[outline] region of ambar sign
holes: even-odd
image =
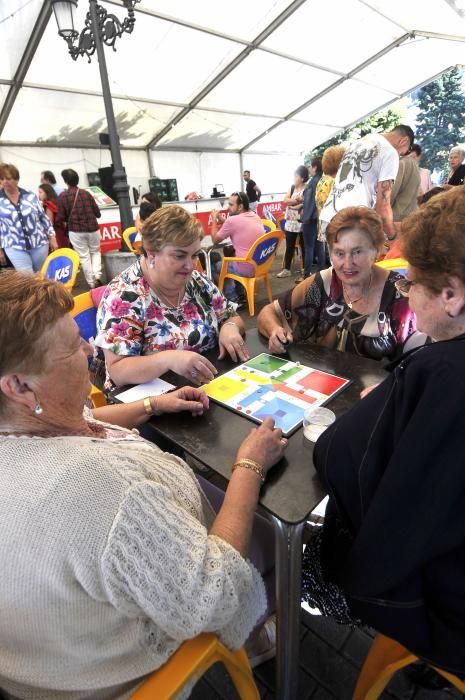
[[[117,250],[121,248],[122,231],[121,222],[113,222],[109,223],[105,223],[99,224],[100,235],[101,239],[101,251],[106,252],[110,250]]]

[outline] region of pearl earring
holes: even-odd
[[[39,401],[37,401],[35,406],[33,410],[34,414],[38,416],[42,414],[43,413],[43,409]]]
[[[155,260],[153,258],[150,261],[149,265],[152,270],[155,266]]]

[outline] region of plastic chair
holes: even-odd
[[[122,232],[122,237],[130,252],[136,255],[140,255],[141,241],[135,241],[138,232],[136,227],[132,226],[125,229],[123,233]]]
[[[202,634],[194,639],[184,642],[174,655],[160,668],[146,680],[144,684],[131,696],[131,700],[174,700],[185,685],[191,680],[197,680],[214,664],[218,662],[223,663],[227,670],[239,695],[242,700],[261,700],[244,648],[237,651],[230,651],[212,634]]]
[[[397,671],[415,662],[419,659],[399,643],[381,634],[377,634],[360,673],[353,696],[353,700],[377,700],[386,686]],[[465,690],[465,683],[456,676],[435,666],[431,666],[438,673],[446,679],[463,694]]]
[[[74,319],[78,325],[81,337],[87,341],[94,337],[96,333],[96,319],[97,309],[93,302],[91,292],[88,291],[74,297],[74,306],[70,314]],[[100,407],[108,404],[102,391],[92,384],[89,398],[94,408]]]
[[[263,280],[270,304],[272,301],[272,295],[268,272],[275,258],[279,246],[284,237],[282,232],[274,231],[265,234],[257,239],[251,247],[244,258],[234,257],[224,257],[218,283],[218,287],[222,292],[225,278],[229,278],[237,281],[244,286],[247,296],[250,316],[254,316],[254,298],[256,289],[256,285],[259,280]],[[254,269],[254,277],[247,277],[227,271],[229,263],[249,263]]]
[[[276,230],[276,226],[275,223],[268,219],[261,219],[265,232],[268,233]]]
[[[70,248],[59,248],[48,255],[41,269],[40,273],[41,279],[54,279],[63,284],[68,291],[71,291],[74,286],[79,267],[80,262],[78,254]]]
[[[398,272],[403,275],[406,276],[408,268],[408,263],[406,259],[400,258],[395,258],[391,259],[387,259],[377,262],[376,264],[385,269]]]

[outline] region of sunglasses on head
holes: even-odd
[[[237,202],[237,203],[243,205],[241,206],[246,206],[247,203],[245,199],[246,197],[246,195],[244,193],[240,192],[233,192],[231,196],[236,196],[238,201]]]

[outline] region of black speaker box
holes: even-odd
[[[109,166],[111,167],[99,168],[100,186],[102,190],[116,202],[118,201],[116,194],[113,188],[113,166]]]

